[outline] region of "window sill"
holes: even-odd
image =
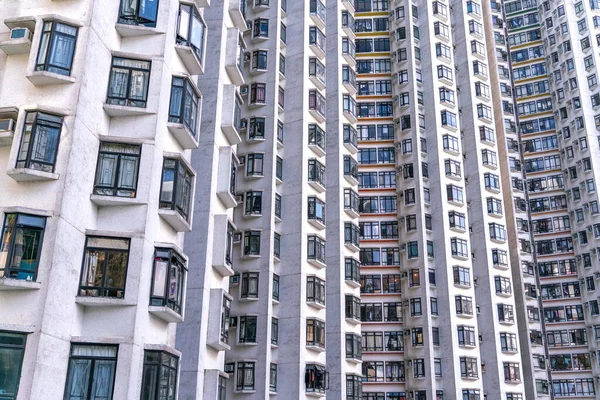
[[[241,69],[238,65],[237,60],[232,62],[232,63],[225,66],[227,72],[233,84],[240,86],[245,84],[245,80]]]
[[[356,115],[350,112],[346,111],[343,112],[343,113],[346,118],[350,123],[354,124],[358,122],[358,119]]]
[[[359,212],[351,208],[345,208],[344,210],[350,217],[355,218],[359,218],[360,216]]]
[[[32,84],[36,86],[40,86],[62,84],[68,84],[73,83],[77,80],[71,76],[67,76],[51,72],[45,71],[35,71],[28,74],[27,73],[27,77]]]
[[[351,142],[344,142],[344,147],[351,153],[349,154],[356,155],[358,152],[358,146],[354,144]]]
[[[45,172],[27,168],[14,168],[8,170],[7,173],[11,178],[18,182],[48,181],[54,180],[58,180],[60,175],[56,173]]]
[[[306,396],[309,397],[314,397],[319,398],[324,397],[326,396],[325,392],[306,392]]]
[[[182,45],[175,44],[175,49],[189,73],[192,75],[202,75],[204,72],[204,68],[202,64],[193,51],[191,47]]]
[[[346,361],[353,364],[358,364],[362,363],[362,360],[359,358],[346,358]]]
[[[252,302],[258,302],[260,299],[257,297],[240,297],[239,300],[239,302],[251,303]]]
[[[323,347],[315,345],[308,345],[307,343],[306,348],[306,349],[318,352],[320,353],[325,351],[325,347]]]
[[[347,322],[352,325],[357,325],[361,324],[361,321],[359,319],[346,317],[345,319],[346,321]]]
[[[319,111],[315,110],[311,110],[309,109],[310,114],[313,116],[316,121],[320,123],[324,123],[326,119],[325,115],[321,114]]]
[[[223,277],[229,277],[234,275],[234,272],[232,268],[224,263],[222,265],[214,264],[213,263],[213,268]]]
[[[353,186],[357,186],[359,183],[358,179],[352,175],[344,174],[344,177],[348,183],[349,183]]]
[[[326,267],[326,263],[323,261],[322,261],[315,259],[308,259],[308,263],[320,269],[324,268]]]
[[[95,297],[77,296],[75,301],[76,303],[85,307],[110,307],[129,306],[133,306],[137,305],[136,303],[128,302],[124,299],[113,298],[103,297]]]
[[[215,350],[220,351],[228,351],[232,348],[229,345],[219,340],[219,341],[213,343],[209,342],[211,341],[207,342],[207,345]]]
[[[324,149],[318,145],[314,144],[308,144],[308,146],[317,156],[322,157],[326,155],[326,153],[325,149]]]
[[[184,321],[183,316],[179,314],[170,308],[165,306],[148,306],[148,312],[168,323],[179,323]]]
[[[351,287],[355,288],[359,288],[361,286],[360,282],[355,281],[350,279],[346,279],[345,282]]]
[[[127,37],[135,37],[151,35],[156,35],[165,33],[166,32],[159,31],[154,27],[149,27],[141,25],[132,25],[128,24],[116,23],[115,28],[119,34],[122,38]]]
[[[192,0],[192,2],[198,6],[200,8],[206,8],[210,6],[210,0]]]
[[[245,254],[240,257],[245,260],[259,259],[261,257],[260,254],[255,255],[249,254]]]
[[[145,107],[137,107],[117,105],[109,104],[104,102],[103,108],[107,115],[111,117],[127,117],[132,116],[151,115],[156,113],[150,111]]]
[[[255,394],[256,392],[256,390],[234,390],[234,393],[243,395],[244,394]]]
[[[196,149],[199,147],[199,143],[192,133],[184,124],[180,123],[167,123],[167,127],[169,131],[176,139],[183,149]]]
[[[89,199],[95,204],[99,206],[120,206],[139,205],[143,205],[148,203],[140,199],[136,198],[102,195],[92,194]]]
[[[7,278],[0,278],[0,291],[25,290],[39,290],[41,287],[41,283],[39,282]]]
[[[360,247],[357,245],[353,243],[345,243],[345,247],[351,250],[352,251],[356,252],[360,251]]]
[[[0,42],[0,49],[9,56],[12,55],[25,54],[29,54],[31,49],[31,40],[28,38],[23,38],[19,39],[15,39],[7,40]]]
[[[218,197],[226,208],[228,209],[236,207],[238,204],[236,197],[228,190],[224,191],[220,191],[216,193]]]
[[[322,48],[315,44],[310,44],[309,47],[312,51],[314,55],[318,57],[319,60],[323,60],[325,57],[325,52]]]
[[[229,14],[233,22],[235,27],[237,27],[241,31],[245,31],[247,28],[244,15],[241,9],[239,1],[231,1],[229,4]]]
[[[314,227],[318,230],[324,230],[326,227],[325,223],[316,219],[309,219],[308,222]]]
[[[11,146],[13,141],[14,136],[14,132],[10,131],[0,131],[0,147],[3,146]]]
[[[325,192],[326,189],[324,185],[316,181],[308,181],[309,185],[319,193],[321,193]]]
[[[167,210],[159,209],[158,213],[159,213],[160,217],[164,219],[175,231],[180,232],[191,232],[191,223],[185,220],[177,211],[171,210]]]
[[[234,122],[233,121],[229,121],[229,122],[224,121],[224,122],[221,127],[221,128],[227,139],[232,146],[237,144],[241,142],[242,140],[238,129],[234,126]]]
[[[326,308],[326,305],[318,302],[312,301],[307,301],[307,305],[316,309],[321,310]]]

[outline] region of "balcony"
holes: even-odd
[[[2,107],[0,110],[0,146],[10,146],[12,143],[16,126],[16,122],[18,115],[19,110],[15,107]]]

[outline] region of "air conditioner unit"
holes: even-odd
[[[248,85],[243,85],[241,86],[240,87],[240,96],[244,97],[248,95],[249,90]]]
[[[240,233],[236,233],[235,232],[233,240],[235,244],[236,243],[237,243],[241,242],[242,236],[242,234]]]
[[[12,119],[0,119],[0,132],[14,132],[15,121]]]
[[[245,119],[246,118],[240,120],[240,130],[242,131],[247,129],[248,121],[249,120]]]
[[[238,158],[239,162],[238,165],[244,165],[245,163],[246,157],[244,156],[239,156]]]
[[[33,35],[31,31],[27,28],[21,27],[17,27],[10,30],[10,39],[27,39],[32,40]]]
[[[235,364],[233,363],[226,363],[224,367],[224,372],[227,373],[234,373],[235,369]]]
[[[243,203],[244,199],[244,196],[242,195],[237,195],[236,198],[237,203],[239,204]]]
[[[251,60],[251,52],[245,52],[244,55],[244,63],[249,63]]]
[[[239,274],[235,274],[235,275],[230,276],[230,285],[235,285],[239,284],[239,278],[240,278]]]
[[[229,320],[229,326],[230,328],[237,327],[237,323],[238,319],[237,317],[230,317]]]

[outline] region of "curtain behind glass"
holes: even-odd
[[[90,360],[71,359],[70,361],[68,382],[65,391],[65,400],[87,400],[87,393],[90,382],[91,374],[91,367],[92,361]]]
[[[97,360],[95,364],[93,380],[93,385],[90,400],[112,400],[112,393],[115,370],[115,361],[107,360]]]

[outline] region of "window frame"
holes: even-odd
[[[0,265],[0,277],[4,278],[21,279],[10,276],[7,277],[7,271],[11,276],[13,271],[17,271],[18,274],[24,273],[32,275],[31,281],[37,281],[37,277],[40,264],[40,260],[43,247],[43,240],[47,222],[47,217],[44,217],[31,214],[21,213],[5,213],[4,220],[0,237],[0,254],[6,252],[6,265]],[[17,230],[19,226],[25,226],[41,231],[37,245],[37,252],[35,260],[35,266],[32,272],[27,271],[23,272],[20,265],[23,260],[21,255],[19,268],[7,267],[11,262],[15,254],[16,239],[17,235],[15,234],[9,234],[8,239],[9,239],[8,243],[5,243],[7,232],[10,228],[13,232]],[[19,216],[39,218],[43,220],[43,226],[37,227],[33,225],[24,225],[23,223],[19,224]],[[11,215],[15,216],[14,221],[11,228],[8,227],[9,222],[8,220]],[[8,249],[4,250],[4,246],[8,246]],[[24,246],[23,250],[27,249]]]

